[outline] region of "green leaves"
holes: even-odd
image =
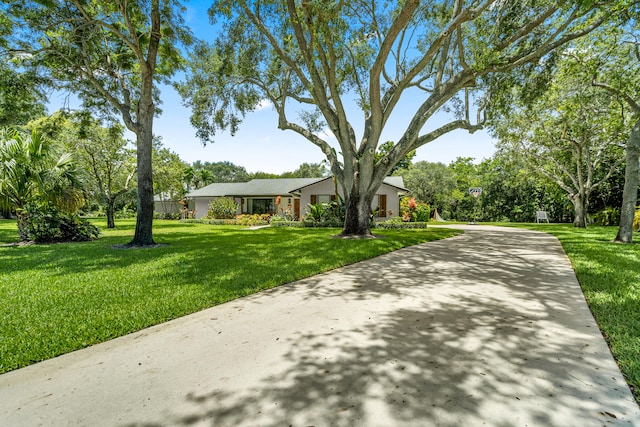
[[[18,71],[11,67],[9,63],[0,63],[0,126],[17,126],[26,124],[29,121],[45,114],[45,109],[46,95],[44,91],[44,80],[37,75],[34,70],[28,70]]]
[[[83,201],[79,186],[76,165],[71,155],[67,153],[57,155],[50,140],[44,137],[39,132],[33,132],[29,135],[5,128],[0,131],[0,201],[5,204],[4,208],[19,212],[25,208],[27,204],[39,201],[49,201],[70,212],[76,211]]]
[[[142,75],[158,80],[169,79],[183,64],[179,47],[191,43],[191,35],[179,13],[181,6],[179,1],[171,0],[162,1],[156,12],[160,21],[158,32],[160,36],[159,46],[152,45],[152,4],[151,0],[102,2],[98,1],[75,2],[70,0],[59,2],[46,1],[30,2],[19,0],[2,10],[20,27],[29,29],[14,34],[10,41],[12,49],[19,49],[30,54],[28,64],[48,70],[50,78],[77,93],[89,105],[100,107],[103,111],[111,113],[115,110],[120,113],[136,115],[134,105],[141,92]]]

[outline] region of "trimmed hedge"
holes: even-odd
[[[301,228],[305,227],[305,226],[304,222],[298,221],[285,221],[279,220],[281,221],[275,221],[270,224],[273,227],[288,227]]]
[[[212,225],[236,225],[236,221],[232,219],[212,219],[203,218],[199,219],[181,219],[180,222],[187,223],[205,224]]]
[[[372,228],[387,229],[426,229],[428,224],[427,222],[405,222],[387,221],[382,222],[376,222]]]
[[[320,222],[306,220],[304,221],[275,221],[270,224],[271,227],[313,228],[340,228],[343,226],[334,223]],[[429,223],[425,222],[411,222],[389,221],[382,222],[377,222],[373,223],[371,228],[386,229],[426,229]],[[236,220],[208,219],[184,219],[180,222],[216,225],[266,225],[266,222],[259,224],[248,224],[240,222]]]

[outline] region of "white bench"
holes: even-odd
[[[536,211],[536,223],[539,223],[540,221],[544,221],[546,220],[548,224],[549,222],[548,217],[546,211]]]

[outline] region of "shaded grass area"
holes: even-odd
[[[165,246],[149,249],[113,249],[113,245],[128,243],[136,226],[134,220],[119,220],[117,230],[107,230],[105,220],[94,220],[104,233],[103,237],[94,242],[5,247],[0,247],[0,373],[5,372],[116,337],[243,296],[411,245],[452,236],[460,232],[452,230],[376,230],[375,234],[385,238],[360,240],[332,239],[339,229],[268,228],[250,231],[239,227],[181,223],[176,221],[154,221],[154,239]],[[17,241],[16,221],[1,220],[0,225],[0,244]]]
[[[640,402],[640,244],[636,243],[631,245],[613,243],[618,227],[592,226],[586,229],[578,229],[569,224],[512,224],[512,225],[546,232],[557,237],[570,259],[590,308],[638,402]],[[640,234],[634,232],[634,241],[640,242]]]

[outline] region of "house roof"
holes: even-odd
[[[299,190],[303,188],[331,178],[332,177],[321,177],[319,178],[286,178],[264,179],[255,179],[248,182],[236,183],[215,183],[193,191],[186,195],[191,198],[198,197],[213,197],[236,196],[244,197],[251,196],[282,196],[291,195]],[[404,186],[402,177],[386,177],[383,182],[404,191],[408,191]]]
[[[399,189],[404,191],[408,191],[408,189],[404,187],[404,183],[403,178],[402,176],[386,176],[383,182],[387,184],[395,187]]]
[[[274,196],[291,194],[295,189],[304,187],[323,180],[326,178],[277,178],[275,179],[255,179],[248,182],[240,183],[215,183],[189,193],[186,197],[211,197],[234,196]]]
[[[399,176],[388,176],[384,178],[383,183],[394,187],[402,191],[410,191],[404,187],[403,177]],[[291,191],[296,191],[296,192],[309,185],[313,185],[317,182],[330,179],[333,177],[325,177],[327,178],[318,179],[318,181],[309,184],[296,189]]]

